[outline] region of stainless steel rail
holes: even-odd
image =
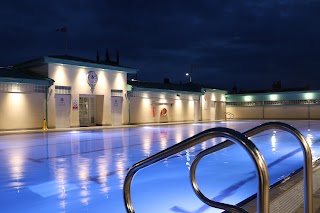
[[[307,142],[301,133],[295,128],[285,123],[279,122],[268,122],[253,128],[243,133],[246,137],[250,137],[255,135],[261,132],[271,129],[275,129],[275,128],[287,131],[297,138],[300,143],[301,147],[303,151],[304,159],[304,213],[311,213],[313,208],[312,195],[312,163],[312,159],[311,150]],[[204,202],[209,203],[214,202],[203,195],[200,191],[196,182],[195,173],[198,162],[204,157],[216,151],[227,147],[233,144],[233,142],[227,140],[227,141],[221,143],[217,146],[211,147],[199,153],[194,159],[191,165],[190,172],[190,177],[192,184],[194,190],[198,197]],[[257,212],[261,212],[259,210],[261,201],[258,193],[258,208]]]
[[[263,157],[255,145],[247,138],[241,133],[237,131],[228,128],[220,127],[208,129],[175,145],[164,150],[141,161],[133,165],[129,170],[125,179],[124,184],[123,190],[124,194],[125,207],[128,213],[135,213],[132,203],[131,196],[131,183],[134,176],[137,171],[141,169],[151,165],[175,154],[198,144],[212,138],[219,137],[223,137],[229,139],[235,143],[239,143],[247,152],[254,161],[258,171],[259,184],[259,188],[261,197],[261,209],[260,213],[267,213],[269,208],[269,179],[267,167]],[[247,212],[246,211],[236,206],[232,206],[230,205],[227,207],[233,211],[243,212]],[[220,203],[214,202],[215,203],[209,202],[210,206],[218,208],[221,208]]]

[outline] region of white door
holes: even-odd
[[[112,96],[111,99],[111,111],[112,121],[112,125],[122,125],[122,97]]]
[[[55,96],[55,100],[56,118],[56,128],[69,128],[70,126],[70,114],[71,100],[70,95],[64,94],[56,94]]]
[[[199,111],[198,113],[199,106],[198,108],[199,105],[199,102],[198,101],[194,101],[194,120],[196,123],[199,119],[198,118]]]

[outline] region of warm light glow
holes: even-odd
[[[90,160],[85,158],[79,158],[78,161],[78,177],[80,180],[80,185],[81,189],[80,194],[82,198],[80,200],[82,204],[86,206],[90,204],[89,203],[90,197],[89,198],[90,193],[88,190],[89,180]]]
[[[24,184],[24,183],[20,181],[24,178],[24,167],[25,159],[26,159],[23,152],[18,150],[15,150],[15,153],[10,155],[9,161],[10,167],[10,175],[13,182],[12,184],[19,194],[20,190],[20,189]]]
[[[216,95],[213,93],[211,95],[211,101],[217,101]]]
[[[21,93],[9,93],[8,96],[9,100],[10,98],[9,103],[13,103],[15,105],[20,105],[24,102],[25,98],[25,95]]]
[[[144,137],[142,143],[143,141],[142,147],[143,145],[143,151],[146,157],[149,157],[151,152],[151,146],[152,142],[151,139],[151,135],[149,134]]]
[[[120,73],[116,73],[115,82],[115,87],[116,89],[120,89],[124,88],[124,82],[126,82],[124,78],[124,75],[123,74],[119,72]]]
[[[176,108],[181,109],[182,105],[182,100],[178,99],[180,100],[176,100],[175,103],[175,107],[178,107]]]
[[[149,98],[149,94],[146,92],[145,91],[142,95],[143,98]]]
[[[160,94],[160,98],[163,99],[165,98],[165,94]]]
[[[142,99],[143,106],[145,107],[149,107],[151,104],[151,100],[149,99]]]
[[[108,193],[109,189],[110,189],[107,184],[108,180],[108,176],[109,170],[108,171],[109,165],[109,164],[111,156],[110,154],[106,155],[105,155],[97,159],[97,164],[98,178],[100,185],[102,194],[103,193]],[[109,159],[106,159],[107,158]]]
[[[178,143],[182,141],[182,135],[183,135],[181,131],[177,131],[174,135],[175,135],[175,139],[176,143]]]
[[[56,69],[56,71],[53,76],[52,78],[55,80],[55,84],[60,85],[64,85],[68,84],[67,81],[69,79],[67,75],[66,66],[57,65],[55,71]]]
[[[167,136],[167,132],[166,130],[162,130],[160,133],[160,146],[161,150],[163,150],[167,148],[167,141],[168,143]]]

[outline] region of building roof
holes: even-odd
[[[46,56],[38,58],[24,62],[14,65],[14,67],[19,68],[27,68],[39,66],[39,65],[53,63],[70,65],[87,67],[92,68],[106,69],[109,70],[120,71],[130,73],[137,73],[138,69],[128,68],[130,67],[120,66],[117,62],[109,61],[99,61],[88,59],[67,55],[57,55],[53,56]]]
[[[213,89],[207,86],[196,83],[177,84],[171,83],[159,83],[140,81],[135,80],[131,80],[126,83],[134,88],[138,88],[146,90],[146,89],[157,90],[169,90],[176,91],[191,92],[202,93],[206,91],[207,90],[211,90],[213,91],[226,93],[226,91],[221,90]]]
[[[24,83],[40,85],[46,85],[50,86],[53,85],[54,81],[54,80],[51,79],[41,75],[27,70],[21,69],[16,69],[8,67],[6,68],[0,68],[0,82],[15,83]]]

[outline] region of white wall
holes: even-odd
[[[149,123],[160,122],[171,122],[194,121],[194,101],[193,96],[188,99],[188,95],[183,95],[183,98],[165,99],[158,98],[136,97],[130,97],[130,123],[133,124]],[[167,108],[167,115],[162,117],[161,112],[163,108]],[[165,103],[167,104],[160,104]]]
[[[223,93],[210,91],[204,93],[201,98],[202,112],[202,120],[205,121],[221,120],[224,119],[225,115],[225,100],[226,102],[225,94]]]
[[[0,93],[0,115],[1,116],[0,123],[0,130],[27,129],[33,129],[42,128],[43,124],[43,120],[45,117],[45,93]]]
[[[246,106],[248,107],[240,106],[235,107],[227,106],[226,110],[234,115],[234,119],[320,119],[320,105],[310,105],[310,107],[308,110],[308,105],[281,105],[279,106]]]
[[[111,125],[111,89],[122,90],[123,92],[123,124],[128,123],[128,105],[126,95],[127,93],[126,88],[127,74],[123,72],[117,72],[99,69],[82,67],[70,65],[49,64],[49,68],[48,77],[53,79],[55,81],[54,85],[58,86],[71,86],[71,102],[75,100],[79,101],[79,94],[91,95],[95,95],[104,96],[103,99],[100,96],[99,101],[103,101],[103,112],[96,114],[104,117],[96,119],[100,121],[102,125]],[[52,88],[52,93],[49,99],[49,127],[55,127],[55,121],[54,114],[55,116],[54,101],[54,86]],[[98,81],[92,93],[91,87],[87,84],[87,73],[90,71],[95,71],[98,76]],[[79,126],[79,110],[74,110],[70,109],[70,127]]]

